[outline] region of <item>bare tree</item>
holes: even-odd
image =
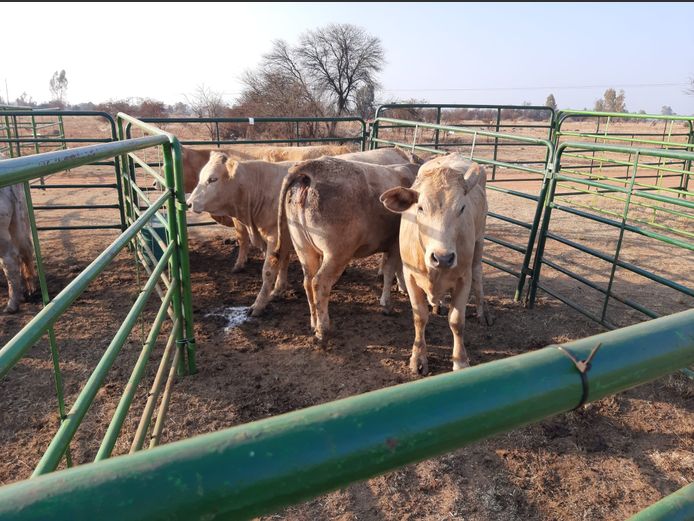
[[[185,96],[187,103],[190,107],[192,113],[199,118],[217,118],[223,116],[228,108],[221,94],[202,84],[190,97]],[[214,122],[207,122],[205,125],[212,140],[216,139],[216,126]]]
[[[687,94],[694,95],[694,78],[690,78],[690,85],[685,91]]]
[[[545,106],[546,106],[555,110],[557,109],[557,104],[555,98],[553,94],[549,94],[547,98],[546,97]]]
[[[256,71],[247,73],[243,80],[246,88],[241,98],[247,100],[253,96],[260,98],[265,95],[272,95],[271,105],[279,103],[304,111],[295,114],[315,116],[341,116],[357,111],[357,103],[363,103],[365,94],[377,88],[376,74],[381,70],[384,63],[384,54],[380,40],[376,37],[368,35],[363,29],[349,24],[331,24],[325,27],[304,33],[295,47],[282,40],[274,41],[272,50],[264,56],[260,66]],[[334,134],[335,124],[329,127],[330,135]],[[272,88],[273,83],[282,86],[280,90]]]
[[[64,69],[60,71],[55,71],[49,83],[49,87],[52,95],[52,100],[57,101],[60,105],[64,105],[65,101],[65,97],[68,85],[68,81],[66,77],[66,73]]]
[[[675,115],[675,113],[671,107],[669,106],[662,106],[661,111],[661,115],[665,115],[669,116],[671,115]]]

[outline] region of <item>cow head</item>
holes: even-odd
[[[478,164],[467,161],[458,161],[439,164],[443,162],[435,159],[421,168],[412,188],[397,187],[384,192],[379,199],[389,211],[403,214],[403,218],[416,222],[419,243],[423,251],[425,264],[430,270],[442,270],[455,268],[458,264],[457,253],[458,238],[464,233],[475,233],[473,217],[467,209],[470,191],[480,184],[484,185],[485,171]]]
[[[213,215],[223,214],[222,205],[225,199],[224,181],[229,180],[239,163],[229,159],[226,154],[218,152],[211,152],[209,160],[201,170],[198,183],[192,193],[187,200],[188,207],[192,209],[195,213],[207,212]]]

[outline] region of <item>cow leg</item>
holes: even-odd
[[[410,300],[412,308],[415,331],[415,337],[412,349],[412,354],[409,363],[410,371],[415,374],[419,373],[423,375],[428,374],[427,348],[425,338],[425,329],[428,321],[429,311],[426,295],[424,291],[414,282],[411,277],[406,277],[407,290]]]
[[[8,283],[8,302],[5,308],[5,312],[10,313],[14,313],[18,311],[22,296],[20,267],[19,260],[19,253],[6,229],[0,232],[0,263]]]
[[[465,321],[465,309],[468,301],[471,288],[471,272],[464,277],[462,287],[457,287],[454,291],[451,308],[449,314],[449,326],[453,334],[454,345],[453,346],[453,370],[458,370],[469,366],[469,360],[465,348],[463,340],[463,336]]]
[[[238,249],[237,258],[231,272],[236,273],[242,270],[247,262],[250,244],[250,239],[248,231],[245,225],[233,218],[232,220],[238,245]]]
[[[279,262],[271,256],[276,244],[276,238],[273,237],[268,239],[265,254],[265,258],[262,271],[262,285],[258,295],[255,301],[249,310],[251,316],[259,316],[267,305],[271,298],[271,289],[275,282],[279,268]]]
[[[325,252],[322,264],[313,279],[313,290],[316,308],[317,317],[315,333],[317,340],[323,344],[326,340],[330,330],[330,323],[328,311],[329,298],[332,287],[340,277],[345,269],[349,261],[349,257],[344,259],[334,257]]]
[[[483,240],[476,241],[472,266],[472,289],[475,299],[477,315],[480,324],[490,326],[493,324],[493,317],[484,299],[482,258],[483,250]]]
[[[387,255],[388,254],[384,253],[381,256],[381,258],[377,275],[379,276],[383,275],[384,266],[387,261]]]
[[[383,288],[380,300],[380,304],[383,308],[383,314],[389,314],[392,312],[391,295],[392,286],[395,275],[398,269],[398,263],[402,267],[398,250],[400,249],[397,243],[388,253],[384,253],[383,258],[386,261],[382,263],[383,273]]]
[[[397,281],[398,290],[401,294],[406,295],[407,293],[405,281],[403,273],[403,268],[401,259],[400,258],[395,274]]]
[[[278,273],[274,288],[271,294],[271,298],[274,298],[282,296],[288,287],[288,281],[287,283],[288,274],[289,258],[290,252],[287,250],[280,253],[279,266]]]
[[[313,287],[313,280],[320,266],[320,256],[312,251],[303,251],[299,256],[304,276],[304,286],[309,306],[311,327],[311,331],[315,332],[317,321],[317,314],[315,297]]]

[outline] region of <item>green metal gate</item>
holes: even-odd
[[[51,177],[41,176],[31,183],[31,190],[41,190],[40,197],[48,200],[49,204],[37,204],[34,209],[49,218],[53,215],[64,215],[64,212],[87,210],[111,210],[111,216],[103,222],[96,223],[42,224],[39,218],[38,231],[90,230],[109,229],[124,231],[125,227],[125,218],[122,212],[123,207],[119,158],[108,158],[81,165],[73,169],[69,176],[58,171],[54,172]],[[118,140],[114,118],[106,112],[92,111],[46,110],[19,110],[15,108],[8,108],[0,113],[5,123],[5,135],[0,134],[0,145],[5,144],[15,151],[10,157],[17,157],[45,151],[97,143],[108,143]],[[32,134],[27,134],[14,127],[18,124],[26,126],[40,117],[47,118],[56,118],[59,123],[59,131],[57,135],[43,135],[31,126]],[[78,126],[91,120],[101,121],[105,128],[96,135],[85,137],[73,137],[65,130],[74,122]],[[112,178],[112,182],[71,182],[70,177],[83,173],[88,177],[101,177]],[[65,195],[78,191],[85,202],[76,204],[61,200]],[[89,199],[101,193],[110,193],[113,197],[106,197],[110,201],[100,204],[90,203]],[[58,200],[57,204],[52,202],[56,196]]]
[[[372,122],[371,145],[374,149],[380,145],[398,146],[411,150],[443,155],[450,151],[450,145],[445,149],[432,147],[431,143],[419,144],[419,129],[449,133],[463,137],[455,145],[458,150],[469,155],[470,159],[499,170],[487,180],[487,189],[498,194],[510,207],[505,210],[489,211],[488,216],[495,220],[493,224],[488,223],[485,238],[492,245],[492,249],[486,248],[483,262],[518,279],[515,295],[516,300],[520,297],[526,274],[529,268],[542,208],[541,203],[553,154],[553,146],[548,140],[513,134],[476,130],[464,127],[440,125],[379,117]],[[534,158],[527,161],[499,159],[497,151],[503,146],[513,146],[519,151],[524,146],[532,150]],[[381,138],[379,130],[384,124],[389,128],[413,129],[413,141],[409,143]],[[520,205],[514,202],[520,199],[534,202],[526,206],[530,213],[523,217],[516,212]],[[537,158],[545,158],[539,164]]]
[[[111,420],[95,461],[109,457],[120,432],[146,365],[165,326],[170,329],[154,382],[131,449],[131,453],[142,449],[150,429],[157,398],[163,393],[155,424],[149,438],[150,448],[158,443],[164,424],[172,384],[177,367],[179,373],[195,372],[195,347],[193,331],[184,198],[182,190],[180,147],[175,137],[157,129],[152,129],[123,114],[118,114],[119,127],[125,121],[138,125],[150,134],[144,137],[71,149],[0,161],[0,187],[23,182],[27,200],[44,308],[0,350],[0,379],[4,377],[44,335],[48,335],[52,356],[60,425],[48,448],[41,458],[33,474],[37,476],[54,471],[65,457],[68,468],[73,463],[70,454],[70,443],[121,350],[155,291],[159,296],[160,304],[129,380]],[[140,199],[129,207],[127,227],[93,262],[53,298],[49,296],[29,184],[30,180],[72,168],[118,157],[135,157],[135,151],[159,146],[164,157],[164,174],[158,178],[167,189],[152,202]],[[137,263],[151,274],[142,284],[139,294],[71,408],[67,411],[63,393],[63,382],[54,325],[96,277],[106,269],[118,254],[127,247],[134,252]],[[158,239],[162,250],[158,257],[143,247],[143,231],[151,228],[152,219],[161,221],[166,226],[166,233]],[[123,176],[127,203],[134,203],[136,188]]]

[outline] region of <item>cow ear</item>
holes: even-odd
[[[419,194],[417,191],[409,188],[401,187],[395,187],[384,192],[379,199],[387,209],[395,213],[402,213],[412,206],[418,200]]]
[[[464,185],[465,193],[467,193],[479,184],[484,188],[486,184],[486,170],[477,163],[473,163],[464,174]]]

